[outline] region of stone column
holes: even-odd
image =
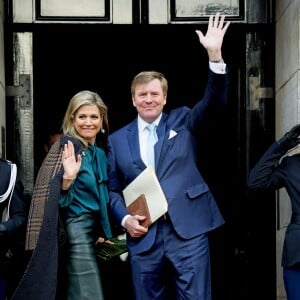
[[[276,60],[275,86],[276,112],[276,139],[280,137],[294,125],[300,122],[300,83],[299,85],[300,75],[299,66],[300,60],[299,51],[300,31],[299,33],[300,19],[299,9],[300,7],[300,0],[292,0],[288,1],[276,0],[276,13],[275,17],[276,27]],[[281,258],[283,242],[285,231],[290,219],[291,212],[289,199],[285,190],[280,190],[277,197],[278,205],[277,236],[276,240],[277,262],[277,300],[281,300],[286,299],[282,276]]]

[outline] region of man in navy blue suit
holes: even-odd
[[[166,78],[161,73],[154,71],[141,72],[134,77],[131,87],[132,100],[138,114],[137,119],[110,135],[108,147],[110,208],[117,222],[123,226],[127,233],[127,242],[129,250],[135,299],[156,300],[168,299],[167,293],[169,289],[166,283],[170,284],[177,299],[194,300],[211,300],[210,264],[209,249],[207,233],[212,230],[222,225],[224,221],[210,190],[197,168],[195,142],[199,128],[217,111],[226,106],[227,84],[227,77],[226,66],[222,58],[221,48],[224,36],[230,22],[224,20],[224,16],[218,13],[209,18],[208,30],[205,35],[200,31],[196,31],[200,42],[207,51],[209,60],[208,80],[206,89],[203,97],[193,108],[183,107],[173,110],[168,114],[164,113],[163,109],[167,99],[168,84]],[[122,194],[122,190],[145,169],[149,163],[147,157],[147,124],[155,124],[157,141],[154,147],[155,155],[155,171],[168,203],[168,213],[157,221],[147,228],[140,225],[140,221],[144,220],[145,216],[133,215],[128,214]]]

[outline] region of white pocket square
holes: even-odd
[[[177,135],[177,132],[173,130],[170,130],[169,137],[168,139],[170,139]]]

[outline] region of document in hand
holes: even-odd
[[[125,200],[126,206],[127,207],[131,204],[143,194],[145,196],[151,220],[150,221],[150,225],[162,216],[168,211],[168,204],[162,189],[154,171],[152,167],[148,166],[145,170],[138,175],[123,191],[123,195]]]

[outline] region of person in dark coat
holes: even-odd
[[[251,171],[248,180],[248,186],[250,191],[264,191],[285,188],[289,196],[291,202],[292,214],[290,222],[287,228],[283,247],[282,260],[284,283],[288,300],[300,300],[300,236],[300,154],[295,152],[290,152],[290,150],[295,148],[300,142],[300,125],[296,125],[280,139],[272,144],[263,155]]]
[[[0,214],[1,218],[0,227],[0,299],[10,299],[10,298],[20,279],[25,269],[26,263],[27,261],[24,249],[25,239],[25,235],[30,199],[25,198],[23,192],[24,188],[19,175],[17,173],[17,166],[10,161],[0,158]]]

